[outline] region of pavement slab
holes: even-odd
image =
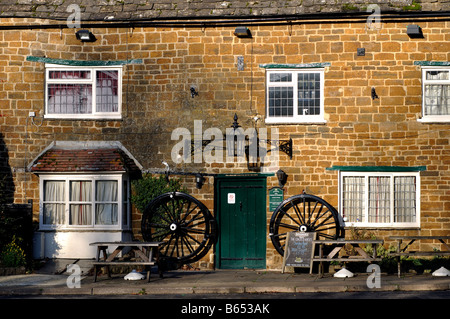
[[[69,288],[68,281],[73,282],[69,274],[31,274],[0,277],[0,295],[68,295],[72,294],[85,295],[128,295],[151,294],[228,294],[253,293],[345,292],[382,291],[403,291],[450,290],[450,277],[434,277],[429,274],[418,275],[406,274],[400,278],[396,275],[380,274],[380,288],[370,288],[367,283],[370,274],[357,274],[351,278],[336,278],[329,274],[321,277],[304,273],[283,273],[275,271],[241,270],[217,270],[215,271],[171,271],[164,273],[163,279],[159,277],[157,273],[152,273],[150,281],[142,280],[132,281],[123,279],[126,274],[113,274],[111,278],[105,275],[101,275],[97,278],[97,282],[93,282],[93,276],[81,275],[79,288]]]

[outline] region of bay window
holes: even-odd
[[[98,229],[105,228],[109,229],[112,228],[121,229],[128,228],[129,214],[129,207],[128,203],[129,193],[129,182],[125,175],[86,175],[80,176],[68,175],[41,175],[40,179],[41,191],[41,212],[40,225],[43,229],[66,228],[91,228]]]

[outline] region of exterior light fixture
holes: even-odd
[[[287,181],[287,175],[283,170],[279,169],[276,173],[277,178],[279,183],[279,187],[282,188],[283,188]]]
[[[374,99],[379,98],[376,92],[375,87],[372,87],[371,92],[371,93],[372,100],[376,100]]]
[[[252,36],[250,29],[244,26],[237,26],[235,30],[234,35],[239,38],[251,38]]]
[[[422,29],[417,25],[408,25],[407,28],[407,35],[411,38],[422,38],[424,37],[422,31]]]
[[[227,157],[243,157],[245,153],[249,166],[248,168],[254,170],[259,168],[259,166],[263,161],[267,154],[273,151],[281,151],[288,155],[291,160],[293,157],[293,143],[292,138],[285,140],[275,140],[265,138],[261,139],[258,134],[258,132],[255,128],[254,134],[247,134],[238,123],[238,115],[235,113],[233,122],[231,128],[227,128],[222,140],[226,140],[226,151]],[[213,141],[209,139],[202,139],[200,143],[194,139],[191,143],[191,156],[195,155],[197,151],[203,151],[206,146]]]
[[[94,34],[93,34],[88,30],[80,30],[76,32],[76,38],[82,42],[92,42],[96,41],[96,38]]]
[[[190,93],[192,98],[195,98],[193,97],[198,96],[199,93],[198,92],[194,86],[191,86],[190,89]]]
[[[251,170],[259,171],[267,154],[267,148],[260,144],[261,140],[260,141],[258,133],[255,129],[254,134],[248,137],[248,144],[245,148],[248,169]]]
[[[242,131],[243,130],[238,128],[242,127],[237,122],[238,118],[236,112],[234,116],[234,121],[232,125],[231,126],[232,130],[228,130],[226,138],[227,149],[227,153],[229,157],[238,157],[243,155],[244,153],[244,136]]]
[[[202,174],[199,173],[195,175],[196,187],[197,189],[201,189],[205,181],[205,179]]]

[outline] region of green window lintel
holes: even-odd
[[[414,65],[423,66],[450,66],[450,62],[446,61],[414,61]]]
[[[289,69],[310,68],[322,68],[331,66],[331,63],[327,62],[322,62],[324,63],[312,63],[292,64],[260,64],[259,66],[260,68],[269,69]]]
[[[248,178],[255,177],[268,177],[275,176],[275,173],[267,172],[263,173],[250,173],[226,174],[218,174],[214,176],[221,178],[230,177],[250,177]]]
[[[407,167],[395,166],[334,166],[325,169],[328,170],[349,171],[356,172],[413,172],[424,171],[426,170],[426,166]]]
[[[110,61],[88,60],[90,61],[75,60],[55,59],[43,57],[27,56],[27,61],[33,62],[37,62],[53,64],[71,66],[116,66],[130,64],[143,64],[142,59],[136,59],[122,60]]]

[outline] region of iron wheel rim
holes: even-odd
[[[154,199],[146,208],[143,213],[141,228],[144,241],[154,241],[163,242],[160,251],[160,258],[166,261],[172,262],[178,265],[187,264],[197,261],[204,257],[212,246],[216,239],[216,221],[205,205],[190,195],[180,192],[169,192],[161,195]]]
[[[335,208],[324,200],[316,196],[308,194],[299,194],[291,197],[282,202],[277,208],[272,215],[269,228],[271,240],[273,245],[279,254],[284,255],[284,249],[286,241],[287,232],[295,231],[316,232],[318,240],[323,239],[335,240],[341,236],[341,230],[338,213]]]

